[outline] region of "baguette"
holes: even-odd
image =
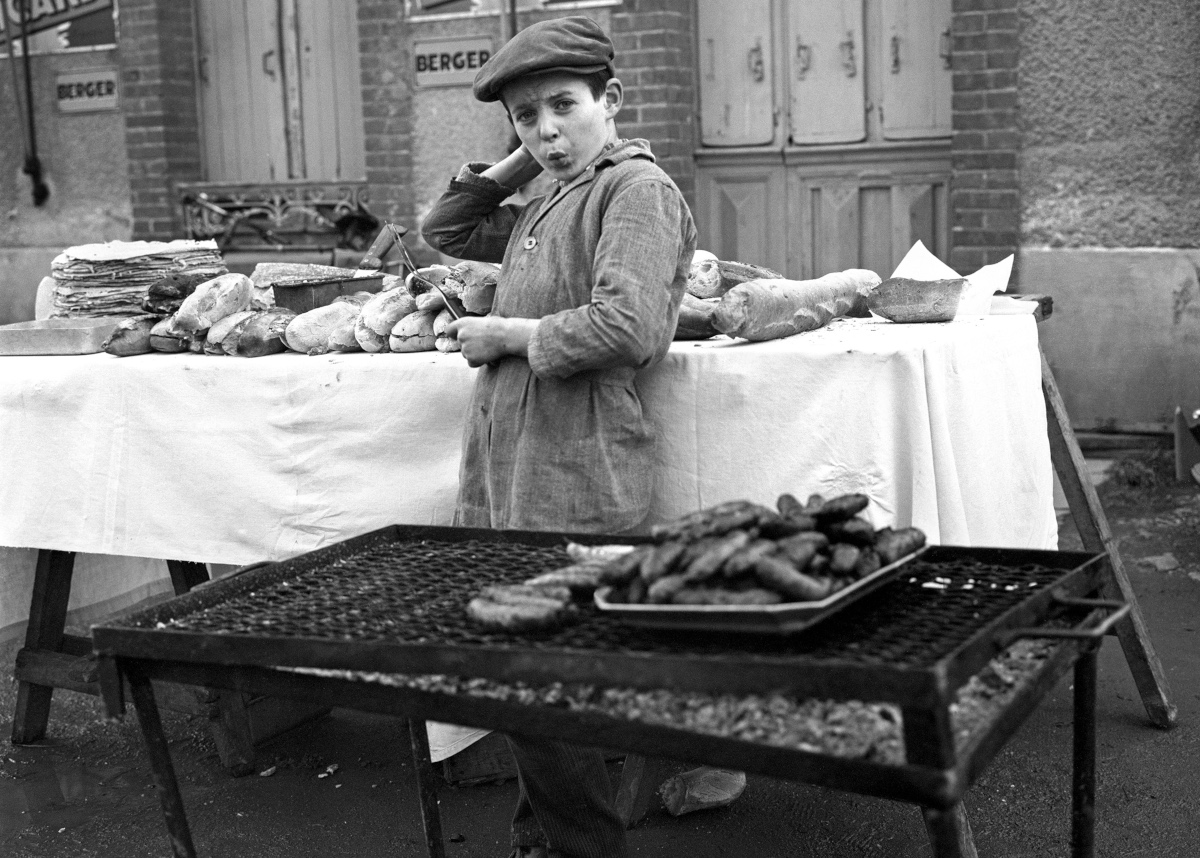
[[[676,330],[673,339],[680,340],[706,339],[719,333],[712,323],[712,317],[718,303],[719,298],[700,299],[689,293],[685,292],[682,299]]]
[[[760,279],[748,281],[735,286],[724,295],[713,312],[712,324],[720,333],[754,341],[777,339],[820,328],[836,317],[863,311],[866,297],[882,282],[878,274],[863,269],[852,269],[828,274],[816,280]]]

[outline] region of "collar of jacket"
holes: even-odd
[[[636,138],[619,141],[611,148],[604,152],[578,176],[567,184],[560,187],[552,197],[546,201],[528,228],[532,230],[544,216],[551,209],[572,190],[577,187],[591,182],[600,170],[636,158],[642,158],[653,162],[657,161],[649,147],[649,143],[645,139]]]

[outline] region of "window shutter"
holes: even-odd
[[[699,0],[699,50],[701,138],[705,146],[744,146],[770,144],[774,139],[773,57],[771,29],[770,0],[743,0],[734,4],[724,0]]]
[[[911,139],[949,136],[951,132],[951,87],[950,52],[951,0],[882,0],[882,128],[885,139]]]
[[[791,94],[790,131],[792,143],[800,144],[841,143],[861,141],[866,137],[863,9],[861,0],[791,0],[788,12],[789,28],[788,50],[789,80]]]

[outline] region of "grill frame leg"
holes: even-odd
[[[445,858],[445,851],[438,800],[438,776],[432,764],[425,721],[417,719],[409,719],[408,724],[416,784],[429,858]]]
[[[151,765],[152,771],[170,840],[174,858],[196,858],[196,853],[158,709],[150,680],[138,670],[121,665],[129,684],[130,693]]]
[[[933,858],[978,858],[969,821],[963,803],[959,802],[946,810],[922,806],[922,814],[932,850]]]
[[[1075,858],[1094,858],[1095,849],[1096,721],[1096,700],[1098,665],[1098,647],[1090,646],[1081,655],[1074,665],[1072,812],[1071,855]]]

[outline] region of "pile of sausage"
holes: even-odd
[[[762,605],[823,600],[848,585],[921,548],[926,538],[918,528],[876,530],[861,514],[869,502],[864,494],[848,494],[827,500],[815,494],[802,504],[790,494],[780,496],[775,509],[744,501],[722,504],[652,529],[653,544],[641,546],[627,556],[611,563],[603,578],[615,587],[608,600],[629,603],[704,605]]]
[[[486,586],[468,605],[467,615],[485,627],[513,632],[555,628],[572,617],[574,601],[590,600],[597,587],[610,586],[608,602],[677,605],[761,605],[818,601],[924,546],[925,534],[916,527],[877,530],[861,514],[869,502],[864,494],[849,494],[829,499],[814,494],[803,504],[792,495],[783,494],[774,509],[747,501],[733,501],[704,509],[651,529],[651,542],[635,546],[567,546],[573,564],[535,576],[521,584]]]

